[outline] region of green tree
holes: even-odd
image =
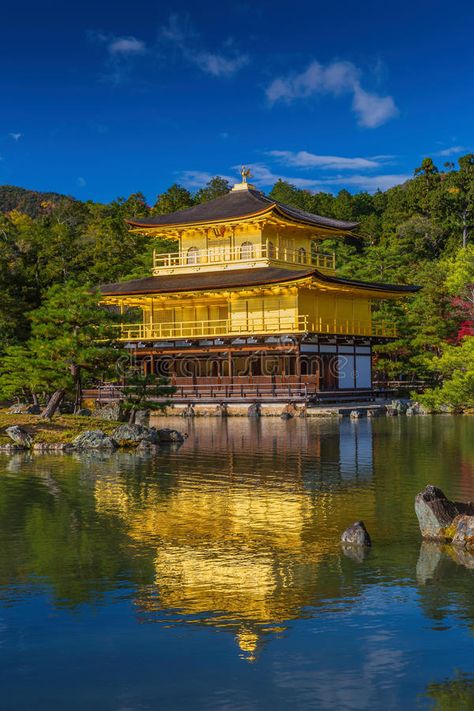
[[[38,393],[44,384],[43,382],[42,375],[33,360],[33,355],[27,346],[23,345],[10,345],[5,350],[3,354],[0,358],[0,396],[6,399],[10,399],[14,398],[26,400],[31,399],[34,404],[38,404]]]
[[[207,182],[205,187],[197,191],[195,198],[196,203],[203,203],[225,195],[229,192],[231,188],[229,182],[225,179],[219,176],[217,176],[212,178]]]
[[[455,408],[474,407],[474,338],[466,336],[459,345],[444,345],[440,356],[430,363],[431,369],[443,380],[442,385],[428,390],[418,399],[432,409],[438,410],[443,405]]]
[[[55,390],[42,414],[46,418],[52,418],[68,389],[74,392],[76,411],[80,404],[82,384],[84,373],[97,377],[107,372],[119,353],[118,348],[114,346],[115,328],[117,318],[111,311],[99,306],[100,293],[88,287],[68,283],[64,285],[56,285],[49,290],[41,307],[33,311],[30,316],[32,323],[32,334],[27,346],[32,356],[34,367],[45,382],[45,389]]]
[[[185,188],[175,183],[165,192],[159,195],[155,204],[151,211],[152,214],[166,214],[191,207],[195,204],[195,200],[189,191]]]
[[[151,373],[145,374],[137,369],[128,373],[126,377],[126,385],[123,390],[123,399],[122,406],[125,411],[129,412],[129,423],[134,424],[137,411],[141,409],[156,410],[163,410],[169,403],[169,397],[175,392],[175,388],[169,385],[169,381],[163,377],[159,377]]]

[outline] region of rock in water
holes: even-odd
[[[158,443],[157,431],[153,428],[149,428],[138,424],[123,424],[116,428],[112,433],[112,438],[122,447],[138,445],[141,441],[146,441],[152,443]]]
[[[362,546],[369,547],[372,545],[370,536],[363,521],[358,521],[344,531],[341,537],[341,543],[346,546]]]
[[[117,446],[117,442],[100,430],[90,430],[82,433],[73,440],[72,444],[77,450],[98,449],[103,449],[114,450]]]
[[[445,540],[447,536],[445,529],[449,527],[458,513],[458,511],[454,503],[448,500],[442,490],[432,485],[427,485],[424,490],[416,495],[415,500],[415,510],[423,538],[434,540]]]
[[[260,417],[261,415],[261,408],[260,403],[256,402],[253,402],[248,408],[248,412],[247,410],[248,417]]]
[[[163,428],[161,429],[155,430],[158,442],[161,443],[182,443],[186,439],[187,435],[176,430],[167,428]]]
[[[474,516],[464,515],[458,515],[454,522],[456,529],[452,540],[453,545],[460,546],[470,549],[474,549]]]
[[[8,427],[5,431],[6,433],[14,443],[24,448],[31,448],[33,441],[32,437],[26,430],[21,427],[15,425]]]
[[[474,547],[474,503],[451,502],[440,489],[432,485],[429,485],[415,497],[415,510],[423,538],[445,542],[464,547]]]

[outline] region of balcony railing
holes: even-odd
[[[159,340],[197,338],[208,338],[220,336],[233,336],[259,334],[294,333],[302,333],[307,331],[307,316],[297,316],[299,317],[250,318],[240,321],[236,318],[232,320],[228,319],[201,321],[191,321],[148,324],[139,323],[122,325],[120,339],[128,341],[137,340]]]
[[[310,266],[335,272],[335,254],[311,253],[305,249],[294,250],[283,248],[268,243],[263,245],[255,244],[249,244],[238,247],[221,247],[205,249],[199,249],[163,254],[154,253],[153,260],[153,270],[155,275],[161,271],[177,268],[187,268],[199,266],[222,266],[237,263],[245,263],[262,260],[270,260],[306,266]]]
[[[236,318],[215,320],[159,323],[149,324],[144,323],[126,324],[121,325],[119,340],[128,341],[167,340],[197,338],[213,338],[221,336],[226,336],[304,333],[308,332],[325,334],[387,337],[392,338],[396,336],[396,330],[394,326],[385,322],[371,323],[347,320],[330,320],[320,319],[315,322],[310,322],[308,315],[302,315],[295,317],[261,317],[247,318],[241,321]]]

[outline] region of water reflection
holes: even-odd
[[[399,707],[403,679],[422,673],[405,639],[415,645],[426,644],[432,655],[449,643],[447,629],[453,634],[450,662],[470,648],[474,613],[472,598],[472,557],[459,550],[421,543],[413,508],[414,496],[428,481],[442,488],[453,499],[474,499],[474,422],[468,418],[399,418],[335,422],[311,420],[197,420],[166,423],[188,431],[190,436],[179,450],[166,449],[157,457],[134,453],[19,456],[0,458],[0,598],[7,613],[42,594],[48,599],[43,616],[59,610],[75,615],[94,608],[91,619],[126,602],[129,606],[121,613],[139,639],[149,630],[171,648],[185,630],[196,630],[202,636],[202,651],[212,664],[219,664],[220,643],[205,634],[218,634],[230,643],[232,660],[245,659],[261,666],[270,658],[267,682],[291,699],[297,695],[302,708],[376,708],[381,689],[391,688],[392,708]],[[338,543],[341,531],[356,519],[364,519],[375,545],[367,556],[347,556]],[[451,674],[452,668],[434,673],[428,663],[415,687],[420,691]],[[38,624],[33,607],[21,624]],[[61,643],[71,644],[67,630]],[[225,692],[217,706],[228,703]],[[435,648],[429,634],[438,635]]]
[[[375,503],[373,490],[364,485],[370,474],[371,451],[370,422],[363,427],[343,427],[327,436],[316,436],[305,428],[292,428],[286,441],[275,428],[266,429],[259,423],[252,427],[193,428],[186,456],[174,461],[172,478],[165,492],[160,481],[147,483],[140,490],[114,475],[100,478],[94,483],[98,513],[116,515],[125,523],[128,536],[139,545],[154,547],[154,578],[152,583],[137,590],[137,603],[140,619],[148,621],[161,620],[163,611],[175,610],[188,621],[230,629],[246,658],[253,659],[262,637],[271,632],[281,632],[286,620],[302,616],[304,609],[324,596],[337,594],[340,583],[340,562],[331,558],[339,551],[337,533],[346,525],[356,490],[358,494],[358,506],[373,514]],[[334,487],[333,481],[347,482],[352,471],[353,487],[364,473],[361,488]],[[334,468],[326,477],[331,483],[318,485],[316,479],[329,461]],[[199,453],[212,453],[212,459],[200,460]],[[323,583],[318,569],[324,564],[326,569]],[[326,535],[331,529],[335,536]]]
[[[430,700],[434,701],[433,711],[472,711],[474,708],[474,675],[462,672],[457,672],[456,676],[452,679],[446,679],[440,682],[433,682],[429,684],[426,691],[426,695]]]

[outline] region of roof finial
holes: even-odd
[[[247,179],[252,177],[250,168],[247,168],[243,165],[241,168],[242,183],[247,183]]]

